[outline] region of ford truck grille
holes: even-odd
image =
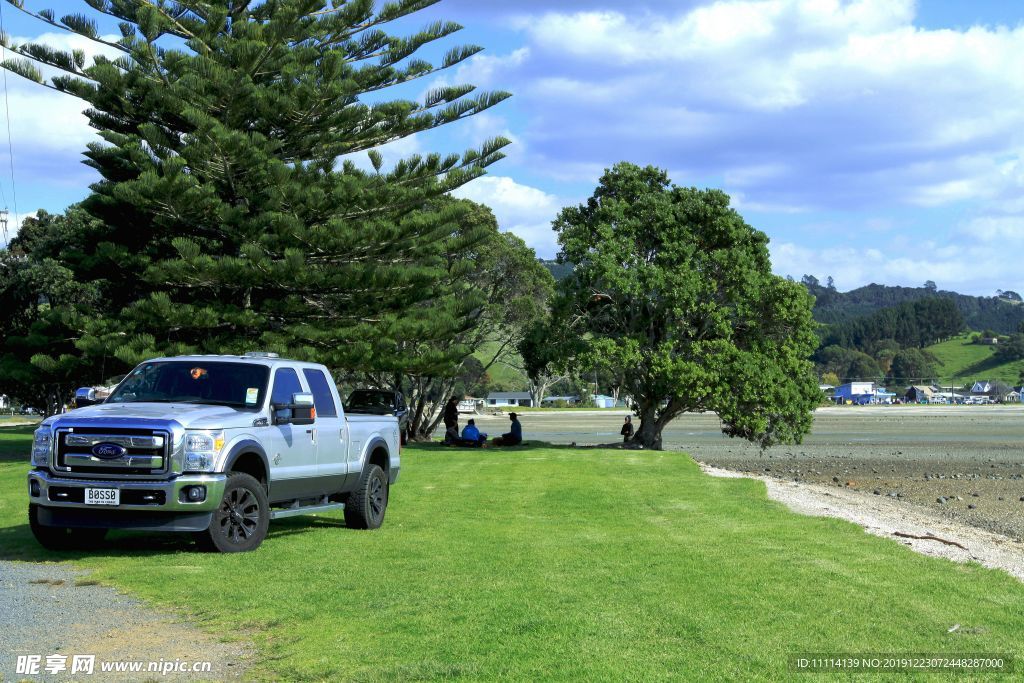
[[[139,476],[163,474],[169,470],[171,435],[166,431],[147,429],[108,428],[90,428],[74,427],[58,430],[54,458],[54,469],[59,472],[79,474]]]

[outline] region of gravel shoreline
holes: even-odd
[[[253,648],[248,643],[222,642],[215,636],[199,630],[171,614],[158,611],[149,606],[90,580],[88,574],[57,563],[35,563],[0,560],[0,663],[0,681],[200,681],[242,679],[253,657]],[[104,673],[100,671],[100,662],[140,661],[145,663],[160,662],[211,662],[212,670],[205,674],[179,673]],[[33,676],[16,673],[18,655],[37,655],[42,657],[40,673]],[[95,655],[93,675],[70,674],[71,655]],[[67,656],[68,670],[54,674],[45,671],[46,657],[54,654]]]
[[[941,517],[924,508],[889,498],[846,489],[831,488],[823,485],[794,482],[718,468],[698,462],[704,472],[712,476],[732,478],[750,478],[762,481],[766,484],[768,496],[800,514],[838,518],[860,525],[869,533],[894,540],[922,554],[962,562],[977,562],[987,567],[1004,571],[1024,582],[1024,542],[1007,536]]]

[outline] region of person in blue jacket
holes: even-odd
[[[478,428],[476,427],[474,419],[470,419],[462,432],[461,437],[462,445],[477,446],[482,444],[482,442],[486,440],[486,435],[480,433]]]
[[[522,427],[515,412],[509,414],[511,422],[511,431],[495,438],[492,443],[497,446],[511,446],[520,444],[522,441]]]

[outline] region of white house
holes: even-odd
[[[616,402],[613,396],[602,395],[591,395],[591,399],[596,407],[604,409],[607,408],[614,408]]]
[[[530,392],[490,392],[486,400],[488,406],[503,407],[513,406],[528,407],[532,407],[532,398]]]
[[[992,387],[991,382],[987,381],[978,381],[974,383],[971,389],[971,394],[987,394],[991,391]]]

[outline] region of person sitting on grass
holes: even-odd
[[[481,446],[486,440],[486,434],[481,434],[475,424],[475,419],[470,419],[462,432],[461,439],[461,445],[466,446]]]
[[[522,443],[522,428],[516,413],[513,412],[509,414],[511,422],[511,431],[493,439],[492,444],[496,446],[513,446]]]

